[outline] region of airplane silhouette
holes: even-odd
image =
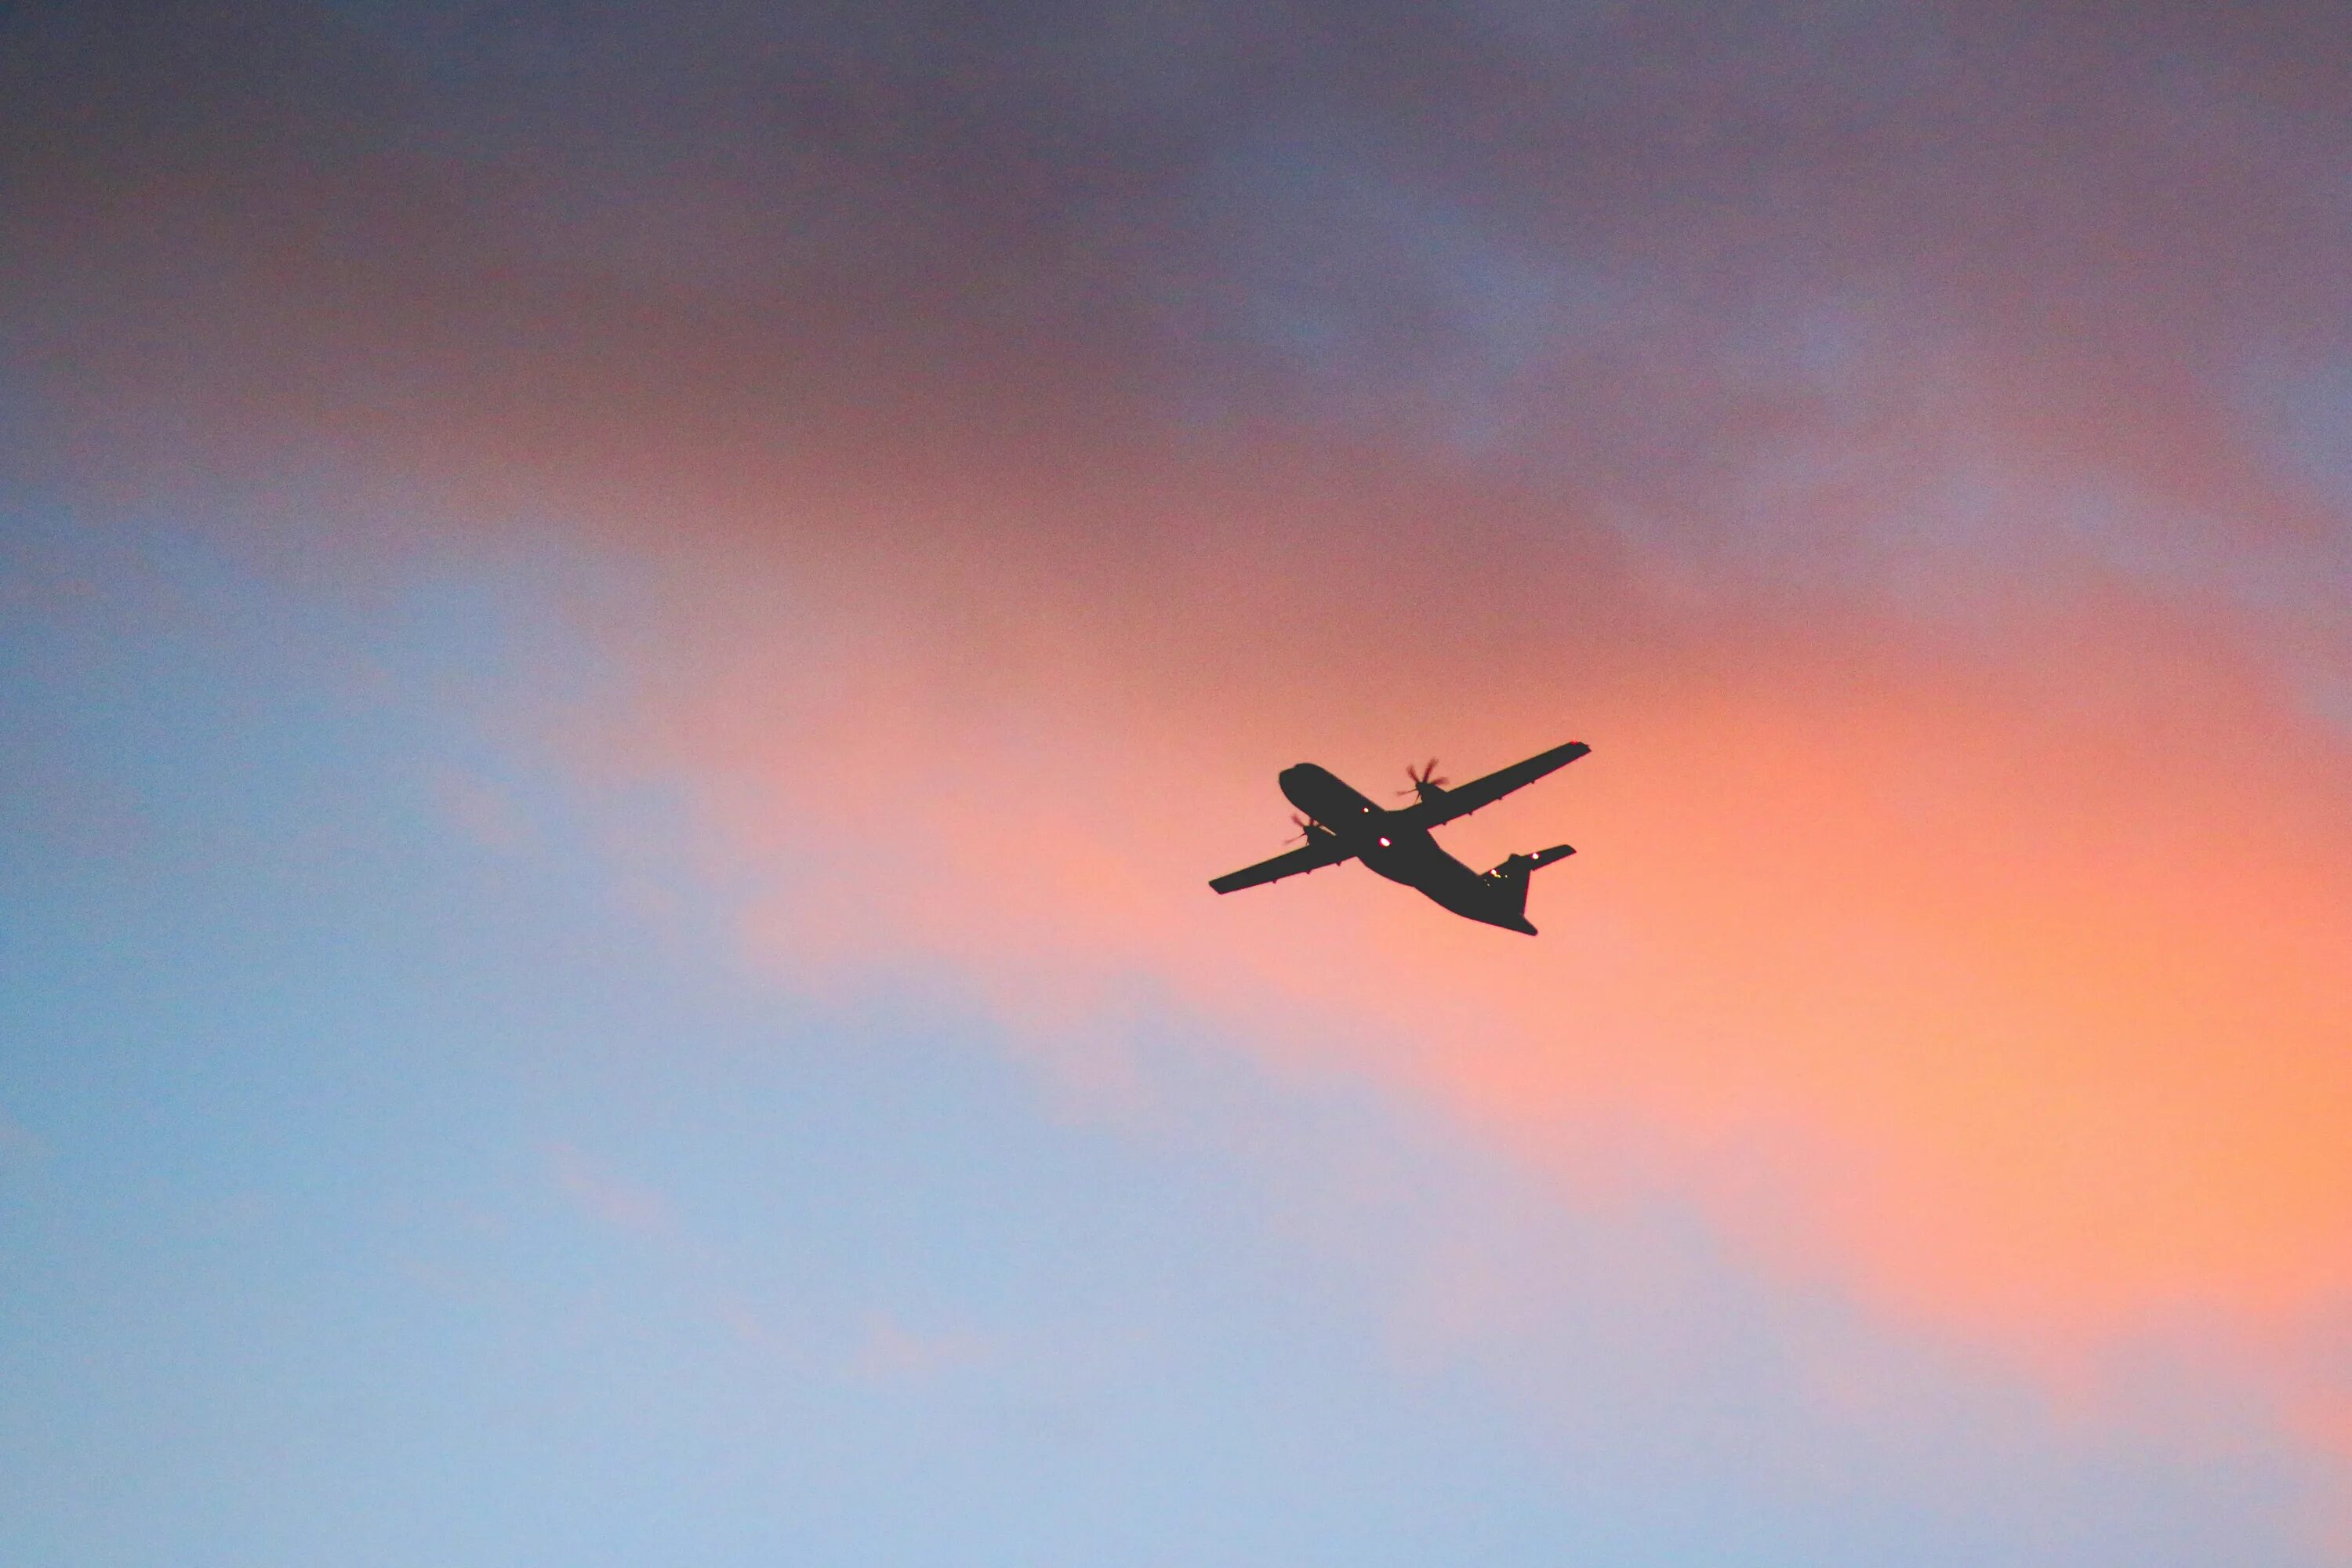
[[[1455,788],[1434,777],[1435,759],[1420,771],[1407,769],[1416,804],[1399,809],[1382,808],[1316,763],[1298,763],[1277,775],[1282,793],[1306,816],[1292,818],[1306,838],[1305,847],[1211,880],[1210,887],[1220,895],[1357,858],[1383,878],[1414,888],[1446,909],[1465,918],[1532,935],[1537,930],[1524,915],[1529,874],[1575,852],[1565,844],[1530,854],[1514,854],[1486,873],[1475,872],[1437,847],[1429,830],[1471,813],[1588,753],[1589,746],[1573,741]]]

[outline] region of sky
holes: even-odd
[[[0,1558],[33,1564],[2352,1564],[2352,12],[2321,4],[837,5],[19,0],[0,12]],[[1282,767],[1311,759],[1381,799],[1432,754],[1457,781],[1573,738],[1591,755],[1443,834],[1468,863],[1574,842],[1533,884],[1534,940],[1460,921],[1355,867],[1218,899],[1205,881],[1283,847]]]

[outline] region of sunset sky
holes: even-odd
[[[0,1561],[43,1565],[2352,1565],[2352,10],[2340,4],[867,4],[25,0],[0,7]],[[1591,755],[1440,836],[1473,866],[1565,840],[1580,853],[1533,880],[1534,940],[1462,921],[1355,866],[1218,899],[1206,880],[1285,847],[1280,768],[1311,759],[1381,799],[1433,753],[1457,781],[1571,739]]]

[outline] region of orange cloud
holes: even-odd
[[[725,852],[769,872],[744,927],[759,957],[811,984],[943,964],[1039,1032],[1112,1058],[1118,1013],[1138,984],[1232,1026],[1291,1068],[1371,1074],[1448,1105],[1525,1157],[1582,1184],[1637,1164],[1705,1201],[1755,1249],[1798,1271],[1825,1270],[1891,1309],[2042,1354],[2135,1332],[2187,1310],[2253,1324],[2294,1321],[2352,1293],[2352,1069],[2338,1047],[2352,1031],[2352,853],[2343,762],[2256,670],[2148,606],[2122,601],[2015,630],[2010,647],[1938,658],[1886,638],[1728,628],[1646,636],[1653,666],[1556,644],[1557,663],[1499,681],[1402,685],[1385,720],[1372,693],[1340,693],[1336,721],[1271,681],[1182,689],[1118,668],[997,645],[977,675],[960,642],[833,643],[822,614],[779,614],[795,630],[766,642],[707,598],[723,668],[674,647],[602,765],[664,771],[696,786]],[[1537,884],[1534,943],[1466,926],[1351,868],[1219,900],[1204,879],[1276,847],[1286,816],[1271,773],[1310,756],[1373,789],[1432,747],[1469,771],[1573,735],[1597,747],[1578,767],[1450,833],[1469,859],[1566,837],[1585,852]]]

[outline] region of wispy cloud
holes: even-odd
[[[597,1223],[639,1237],[666,1240],[676,1235],[677,1224],[671,1205],[660,1193],[615,1173],[567,1142],[550,1143],[545,1150],[551,1179],[559,1192]]]

